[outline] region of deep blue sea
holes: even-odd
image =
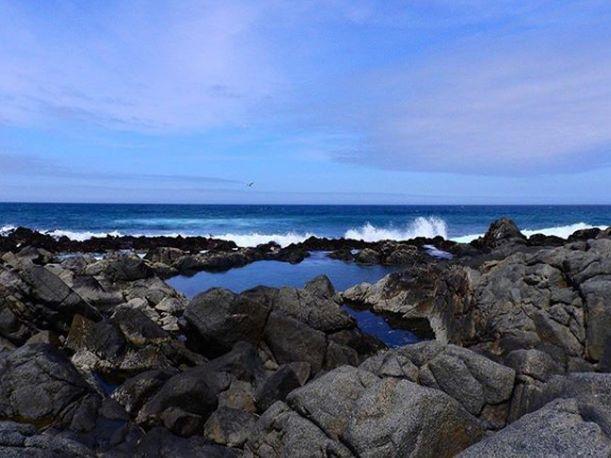
[[[38,204],[0,203],[0,230],[20,225],[78,239],[107,234],[157,234],[208,235],[233,240],[243,246],[274,240],[283,245],[302,240],[311,235],[334,237],[344,236],[372,241],[383,239],[405,239],[417,236],[441,236],[466,242],[485,231],[492,220],[503,216],[512,217],[526,234],[537,232],[566,236],[580,228],[611,225],[611,206],[355,206],[237,205],[163,205],[105,204]]]

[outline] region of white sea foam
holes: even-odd
[[[447,224],[443,219],[435,217],[418,217],[412,222],[403,227],[377,227],[369,223],[359,228],[347,230],[344,236],[347,238],[372,242],[383,240],[406,240],[418,237],[423,237],[432,238],[437,236],[441,236],[447,239]]]
[[[45,231],[43,232],[55,238],[59,238],[65,236],[72,240],[78,241],[82,241],[90,239],[95,237],[100,238],[106,237],[108,235],[116,237],[123,235],[117,231],[107,232],[78,231],[62,230],[53,230],[51,231]]]
[[[603,229],[607,226],[595,226],[582,222],[573,224],[539,229],[525,229],[520,231],[526,236],[529,237],[535,234],[541,234],[549,236],[557,236],[566,239],[575,232],[579,230],[595,228]],[[452,240],[459,243],[468,243],[484,235],[485,234],[472,234],[453,238]]]
[[[214,234],[214,238],[225,240],[234,241],[238,246],[245,247],[251,247],[268,242],[273,241],[284,247],[294,243],[298,243],[303,241],[312,236],[316,235],[312,233],[299,234],[301,233],[290,232],[282,234],[263,234],[255,232],[256,233],[242,234],[234,234],[230,233],[219,235]]]
[[[15,229],[16,229],[16,227],[11,225],[7,225],[0,227],[0,236],[2,236],[7,235],[7,234]]]
[[[436,236],[441,236],[447,239],[448,230],[446,222],[442,219],[437,217],[419,217],[402,227],[377,227],[369,223],[357,228],[348,229],[343,237],[371,242],[383,240],[406,240],[418,237],[432,238]],[[237,233],[211,234],[214,238],[233,241],[240,247],[250,247],[273,241],[284,247],[294,243],[299,243],[312,236],[318,236],[314,233],[305,233],[293,232],[268,234],[256,232],[250,233]],[[159,232],[145,232],[137,234],[125,234],[118,231],[102,232],[57,229],[43,232],[57,238],[64,236],[77,241],[82,241],[97,237],[130,235],[135,236],[157,236],[176,237],[180,235],[184,237],[201,235],[206,237],[211,235],[207,233],[175,232],[171,233]],[[604,230],[605,226],[593,226],[583,222],[573,224],[533,230],[529,229],[522,230],[523,235],[530,236],[538,233],[566,238],[577,230],[599,227]],[[468,243],[484,234],[471,234],[450,238],[455,242]],[[16,228],[11,225],[0,226],[0,235],[5,235]]]

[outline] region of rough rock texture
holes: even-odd
[[[536,412],[526,415],[500,432],[485,439],[461,453],[460,457],[489,457],[494,456],[503,457],[507,456],[518,457],[546,456],[569,457],[580,456],[603,457],[611,455],[611,442],[608,425],[601,425],[586,412],[582,412],[574,399],[563,399],[552,402]]]
[[[374,285],[361,284],[342,293],[345,300],[372,308],[380,312],[397,313],[406,318],[427,318],[438,340],[475,348],[497,358],[506,359],[512,351],[535,349],[548,354],[564,371],[609,370],[611,344],[611,239],[602,237],[551,248],[520,250],[499,260],[482,255],[481,260],[469,267],[456,262],[448,266],[422,265],[389,275]],[[500,245],[525,247],[523,237],[518,237],[510,224],[502,222],[493,226],[484,239],[491,250]]]
[[[381,378],[368,371],[344,365],[293,391],[287,398],[287,404],[275,403],[261,417],[257,423],[254,436],[247,445],[247,449],[256,454],[267,456],[323,456],[333,453],[339,456],[349,456],[353,453],[359,456],[393,457],[406,456],[452,456],[478,440],[484,433],[478,421],[461,407],[459,403],[439,390],[423,387],[411,382],[391,377]]]
[[[333,299],[335,291],[326,277],[319,277],[308,283],[303,289],[258,287],[240,294],[220,289],[213,289],[195,297],[188,306],[184,315],[190,326],[190,340],[192,346],[207,354],[213,355],[228,349],[236,342],[243,340],[258,346],[264,345],[270,351],[275,363],[308,362],[314,374],[324,368],[332,368],[346,363],[355,364],[382,346],[375,339],[365,336],[356,328],[356,323]]]
[[[313,238],[281,249],[275,242],[248,249],[214,239],[110,237],[77,243],[20,228],[0,237],[0,456],[142,457],[223,456],[366,456],[521,456],[609,456],[611,413],[611,296],[611,230],[580,230],[567,240],[537,234],[526,239],[510,220],[499,220],[480,240],[461,245],[438,238],[373,242]],[[302,289],[260,287],[238,294],[215,288],[189,301],[161,279],[169,276],[199,270],[222,270],[265,259],[300,263],[311,250],[326,250],[339,259],[397,266],[401,268],[374,285],[362,284],[338,294],[325,276],[315,278]],[[356,321],[342,310],[343,301],[370,308],[436,339],[391,350],[359,330]]]

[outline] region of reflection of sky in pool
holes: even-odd
[[[327,257],[325,252],[312,252],[310,257],[298,264],[275,261],[258,261],[240,268],[236,268],[223,272],[199,272],[192,276],[178,276],[168,280],[169,284],[190,298],[201,292],[213,287],[224,287],[238,293],[260,285],[275,287],[289,286],[301,288],[314,277],[324,274],[331,280],[336,290],[341,291],[361,282],[376,282],[384,276],[398,268],[376,265],[368,266],[331,259]]]
[[[292,264],[276,261],[260,261],[224,272],[200,272],[192,276],[178,276],[168,280],[169,284],[190,298],[212,287],[224,287],[238,293],[260,285],[275,287],[289,286],[301,288],[311,279],[322,274],[326,274],[337,290],[341,291],[361,282],[375,282],[398,268],[375,265],[368,266],[331,259],[323,252],[312,252],[310,257],[298,264]],[[390,346],[398,346],[419,341],[418,337],[406,330],[393,328],[383,316],[377,315],[367,310],[357,310],[344,306],[345,311],[357,320],[361,329],[365,332],[375,336]]]

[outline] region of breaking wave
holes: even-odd
[[[447,238],[447,224],[443,219],[435,217],[418,217],[411,223],[402,228],[390,227],[384,227],[380,228],[368,223],[359,228],[347,230],[343,237],[370,242],[374,242],[382,240],[406,240],[418,237],[432,238],[438,236]]]
[[[83,241],[94,237],[119,236],[125,235],[140,236],[159,236],[176,237],[180,235],[184,237],[201,235],[206,237],[211,235],[215,238],[224,240],[233,241],[240,247],[251,247],[273,241],[284,247],[294,243],[299,243],[313,236],[328,236],[310,232],[304,233],[290,231],[285,233],[272,233],[268,234],[259,232],[212,234],[196,232],[180,232],[148,231],[140,233],[120,232],[115,230],[106,232],[80,231],[58,229],[40,231],[57,238],[64,236],[77,241]],[[367,223],[360,227],[347,230],[343,235],[346,238],[371,242],[383,240],[406,240],[418,237],[432,238],[439,236],[448,239],[448,228],[446,223],[443,219],[436,217],[419,217],[403,227],[392,226],[380,227]],[[540,229],[525,229],[521,232],[528,237],[535,234],[541,234],[566,238],[578,230],[594,228],[594,226],[604,230],[606,226],[595,226],[583,222]],[[485,234],[481,233],[450,237],[454,242],[467,243]],[[0,235],[5,235],[16,228],[11,225],[0,226]]]

